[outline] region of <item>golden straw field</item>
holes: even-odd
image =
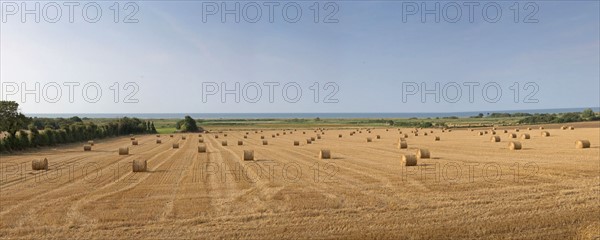
[[[299,129],[227,130],[202,134],[203,144],[198,133],[135,136],[138,145],[133,145],[130,137],[95,140],[91,151],[84,151],[83,144],[73,144],[0,156],[0,239],[75,238],[110,239],[118,238],[187,239],[243,238],[248,239],[310,238],[323,239],[458,239],[597,239],[600,235],[600,129],[597,122],[590,124],[573,124],[574,130],[561,130],[559,125],[532,126],[532,131],[521,125],[518,133],[514,127],[499,127],[494,131],[501,141],[493,142],[491,128],[441,130],[437,129],[418,129],[419,136],[413,135],[414,128],[372,128],[370,134],[366,128],[325,129],[321,132],[314,129]],[[428,159],[417,159],[417,166],[404,166],[402,154],[415,154],[416,149],[428,149],[431,155]],[[48,159],[48,170],[32,171],[32,160]],[[132,162],[139,160],[139,168],[146,159],[147,171],[132,172]],[[581,149],[575,147],[576,140],[590,140],[590,147]],[[243,161],[244,150],[254,150],[254,161]],[[520,141],[522,150],[509,150],[509,141]],[[406,135],[407,149],[398,149],[398,139]],[[331,159],[319,159],[320,150],[330,150]],[[119,148],[129,147],[128,155],[119,155]],[[206,146],[206,153],[197,151],[200,145]],[[523,133],[530,134],[530,139],[520,138]],[[508,138],[509,133],[515,133],[518,138]],[[547,131],[550,136],[542,136],[542,131]],[[312,136],[316,140],[306,144]]]

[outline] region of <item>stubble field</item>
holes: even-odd
[[[600,147],[600,129],[597,123],[590,126],[575,125],[575,130],[562,130],[555,126],[544,126],[551,136],[543,137],[536,125],[531,131],[522,126],[518,133],[512,128],[498,128],[495,134],[501,138],[501,142],[490,142],[491,129],[459,129],[443,132],[439,129],[421,129],[416,137],[408,127],[400,129],[407,137],[408,149],[398,149],[396,145],[401,135],[396,128],[375,128],[370,133],[365,129],[328,129],[323,132],[306,129],[276,129],[224,131],[220,133],[202,134],[208,153],[198,153],[199,134],[161,134],[162,144],[157,144],[155,135],[135,136],[140,145],[132,146],[129,137],[96,140],[92,151],[84,152],[81,144],[48,148],[11,155],[2,155],[0,161],[0,238],[95,238],[102,239],[127,238],[177,239],[190,238],[235,238],[272,239],[285,237],[302,238],[327,238],[444,239],[449,238],[526,239],[594,239],[600,236]],[[413,154],[418,147],[431,151],[431,159],[419,159],[416,166],[403,166],[400,154]],[[45,158],[50,162],[48,171],[31,171],[31,161]],[[130,168],[133,160],[147,160],[148,172],[133,173]],[[575,140],[588,139],[592,147],[585,149],[575,149]],[[509,139],[504,129],[516,134],[529,133],[530,139]],[[243,150],[254,150],[256,161],[242,161]],[[320,149],[330,149],[333,159],[323,160],[318,158]],[[508,149],[508,141],[520,141],[523,149],[516,151]],[[130,147],[129,155],[117,155],[118,147]],[[305,139],[322,135],[309,145]],[[179,149],[173,149],[172,143],[180,143]],[[263,146],[261,135],[269,142]],[[478,135],[479,130],[490,134]],[[238,140],[244,141],[242,146],[237,145]]]

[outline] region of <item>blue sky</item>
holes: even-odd
[[[0,25],[2,98],[20,102],[25,113],[151,113],[196,112],[452,112],[584,107],[598,107],[600,99],[600,6],[598,1],[564,1],[538,2],[528,8],[521,2],[518,23],[514,22],[513,2],[498,2],[503,13],[496,24],[486,21],[482,15],[483,1],[475,10],[473,23],[468,20],[467,7],[456,1],[463,12],[459,22],[435,21],[432,14],[422,23],[420,13],[403,17],[403,2],[389,1],[355,1],[333,2],[339,9],[334,16],[338,23],[324,23],[324,17],[334,8],[323,9],[325,2],[320,2],[320,20],[315,24],[311,1],[297,2],[303,12],[297,23],[286,22],[282,15],[283,2],[276,8],[273,23],[268,21],[268,9],[263,2],[257,2],[264,14],[257,23],[246,22],[241,14],[241,21],[236,23],[232,14],[222,23],[220,14],[203,16],[203,1],[152,1],[134,3],[140,8],[135,17],[139,23],[123,23],[122,19],[130,12],[121,5],[120,23],[113,23],[112,2],[99,2],[103,15],[97,23],[88,23],[81,16],[81,9],[85,2],[75,9],[74,23],[69,23],[65,5],[61,19],[58,23],[35,22],[31,16],[22,24],[19,13],[7,16],[8,9],[3,5],[2,12],[6,19]],[[55,103],[46,100],[56,96],[53,88],[36,103],[33,94],[21,101],[22,88],[13,95],[8,85],[24,84],[31,90],[40,82],[40,95],[44,94],[43,86],[54,81],[61,86],[62,97]],[[222,84],[231,89],[240,82],[240,102],[235,102],[234,95],[229,93],[224,104],[219,93],[202,97],[203,85]],[[424,83],[429,90],[438,82],[440,101],[435,102],[435,94],[429,94],[423,103],[420,92],[402,98],[404,86]],[[81,88],[87,83],[96,83],[103,91],[96,103],[85,101]],[[131,99],[138,99],[137,103],[122,102],[134,88],[122,89],[129,81],[140,87]],[[76,82],[73,103],[68,98],[67,82]],[[263,94],[257,102],[247,101],[256,97],[252,82],[260,86]],[[272,103],[268,96],[270,83],[278,83]],[[532,16],[538,23],[524,23],[523,19],[534,10],[538,11]],[[118,104],[114,102],[115,92],[109,88],[119,82]],[[477,83],[471,103],[467,84]],[[319,82],[319,101],[315,103],[315,91],[310,88]],[[281,91],[286,83],[288,87],[287,102]],[[482,92],[483,85],[488,87],[487,102]],[[454,16],[455,12],[449,9],[439,13]],[[427,7],[433,8],[436,1],[426,1]],[[515,81],[520,91],[515,102]],[[295,86],[302,90],[302,96],[296,96]],[[456,85],[461,86],[461,96],[456,95]],[[226,6],[233,8],[236,1],[228,1]],[[496,86],[502,90],[502,95],[496,95]],[[248,95],[244,95],[243,86],[248,86]],[[250,2],[239,1],[241,8]],[[493,17],[493,8],[487,12]],[[327,82],[331,88],[323,89]],[[442,8],[447,2],[439,2]]]

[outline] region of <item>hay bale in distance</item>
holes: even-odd
[[[178,149],[179,147],[179,143],[173,143],[172,146],[173,149]]]
[[[299,141],[294,141],[293,145],[294,143],[294,146],[299,146],[300,145]]]
[[[417,164],[417,156],[413,155],[402,155],[402,161],[405,166],[416,166]]]
[[[440,141],[440,137],[439,136],[435,136],[434,142],[435,141]]]
[[[368,142],[372,142],[372,140],[369,136],[366,140]]]
[[[252,150],[244,150],[243,153],[243,159],[241,160],[246,161],[254,161],[254,151]]]
[[[518,136],[514,133],[510,133],[509,135],[508,133],[508,138],[515,138]]]
[[[156,139],[156,144],[161,144],[162,143],[161,139]]]
[[[521,134],[521,139],[530,139],[530,135],[526,133],[522,133],[524,134]]]
[[[221,144],[223,146],[227,146],[227,141],[222,141]]]
[[[521,143],[517,141],[513,141],[509,142],[509,149],[512,150],[520,150],[522,147]]]
[[[260,139],[265,139],[265,137],[263,136],[261,136]]]
[[[312,142],[312,140],[310,139],[306,139],[306,143],[309,144],[313,143]]]
[[[204,138],[199,138],[198,142],[200,143],[204,143]]]
[[[121,155],[128,155],[129,153],[129,148],[127,147],[123,147],[125,148],[119,148],[118,152],[120,156]]]
[[[569,130],[574,130],[574,127],[573,126],[569,126]]]
[[[430,158],[430,153],[428,149],[417,149],[416,151],[416,155],[418,159],[421,159]]]
[[[214,138],[217,139],[220,137],[218,135],[214,135]]]
[[[484,133],[480,131],[480,132],[477,134],[481,136],[485,134]]]
[[[33,160],[32,163],[32,170],[48,170],[48,162],[47,158],[42,159],[44,160]]]
[[[133,140],[135,141],[132,141],[132,145],[138,145],[138,141],[137,140]]]
[[[202,144],[204,145],[199,145],[198,148],[198,152],[200,153],[204,153],[208,150],[207,149],[206,145]]]
[[[89,142],[88,140],[88,144],[91,146],[94,146],[94,141],[90,140]]]
[[[249,137],[246,135],[244,135],[243,138],[246,139]]]
[[[83,147],[84,151],[91,151],[92,150],[92,146],[90,145],[84,145]]]
[[[491,136],[490,141],[493,142],[500,142],[501,140],[500,136]]]
[[[342,138],[342,134],[340,134],[339,133],[338,138]]]
[[[575,145],[577,149],[590,148],[590,144],[591,145],[589,141],[587,140],[577,140]]]
[[[323,150],[320,150],[319,155],[319,159],[331,159],[331,154],[330,150],[325,149],[321,149]]]
[[[130,140],[132,140],[132,141],[137,139],[135,137],[131,137]]]
[[[267,140],[263,140],[262,143],[262,145],[268,145],[268,141]]]
[[[186,140],[186,136],[182,136],[181,138],[182,140]]]
[[[542,131],[541,134],[541,136],[546,137],[550,136],[550,133],[547,131]]]
[[[379,135],[376,136],[377,139],[381,139],[381,136]]]
[[[238,140],[237,143],[238,146],[243,145],[243,141],[242,140]]]
[[[311,137],[310,139],[311,141],[315,141],[315,137]]]
[[[508,133],[508,131],[507,130],[503,130],[503,133]]]
[[[145,160],[134,160],[132,164],[132,171],[135,172],[146,172],[147,170],[147,161]]]
[[[397,147],[399,149],[406,149],[407,147],[407,142],[405,141],[399,141]]]

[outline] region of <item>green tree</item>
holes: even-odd
[[[0,121],[0,131],[7,131],[10,135],[14,136],[20,129],[25,129],[31,120],[18,111],[19,104],[13,101],[0,101],[0,118],[3,121]]]
[[[590,108],[585,109],[582,113],[582,118],[586,119],[590,119],[594,117],[595,115],[592,109]]]
[[[198,132],[199,130],[195,120],[189,116],[185,116],[184,120],[183,121],[180,125],[180,128],[179,128],[181,132]]]

